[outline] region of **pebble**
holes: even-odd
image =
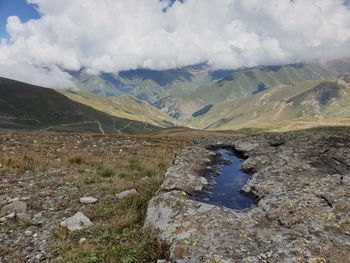
[[[142,183],[145,183],[149,181],[151,179],[147,176],[146,176],[140,179],[141,184]]]
[[[28,230],[27,229],[24,233],[24,235],[28,237],[31,236],[32,236],[32,231]]]
[[[119,193],[114,196],[118,199],[121,199],[126,197],[134,195],[138,193],[136,189],[129,189],[131,190],[127,190]]]
[[[79,240],[79,244],[82,244],[86,242],[88,240],[86,238],[82,238]]]

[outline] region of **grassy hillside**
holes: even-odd
[[[238,102],[225,102],[216,104],[206,113],[192,120],[191,125],[196,127],[208,129],[237,129],[249,127],[295,127],[299,126],[308,127],[313,123],[319,125],[332,125],[337,123],[346,124],[350,118],[350,78],[347,76],[342,76],[337,79],[303,81],[288,85],[278,85],[274,87],[258,93]]]
[[[198,111],[208,105],[220,103],[224,101],[231,102],[236,102],[273,87],[277,85],[286,84],[291,84],[297,81],[312,80],[319,80],[338,76],[340,74],[345,74],[350,72],[350,61],[347,59],[323,63],[298,64],[279,66],[264,66],[252,68],[246,68],[235,70],[215,70],[206,64],[191,66],[177,69],[156,71],[143,69],[121,72],[118,74],[103,74],[99,76],[89,75],[80,72],[74,75],[77,84],[81,91],[86,91],[105,96],[114,96],[124,94],[130,94],[140,99],[148,102],[172,116],[181,119],[191,119],[193,113]]]
[[[154,131],[160,128],[146,124],[142,122],[115,117],[82,104],[73,101],[54,90],[31,85],[16,81],[3,78],[0,78],[0,128],[5,129],[45,130],[62,131],[68,132],[75,131],[93,132],[100,133],[126,133],[137,134]]]
[[[143,101],[141,101],[131,95],[123,95],[115,97],[107,97],[97,96],[90,93],[84,92],[76,92],[72,91],[56,90],[67,97],[72,100],[86,105],[91,107],[97,110],[104,112],[116,117],[129,119],[131,120],[145,122],[156,126],[163,127],[170,127],[174,126],[179,122],[172,118],[168,114],[159,110],[148,103]]]

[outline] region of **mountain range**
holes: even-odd
[[[346,124],[350,115],[350,80],[350,58],[325,62],[314,62],[306,64],[297,64],[274,66],[263,66],[233,70],[215,70],[206,63],[176,69],[160,70],[139,69],[110,74],[89,75],[83,70],[70,73],[76,85],[74,89],[63,89],[51,90],[5,79],[0,80],[0,124],[2,128],[15,128],[65,130],[75,130],[78,122],[79,129],[98,132],[106,132],[129,133],[141,133],[154,131],[158,129],[179,126],[199,129],[216,130],[225,130],[245,128],[276,128],[284,127],[295,128],[316,125]],[[33,105],[37,105],[36,110],[32,109]]]

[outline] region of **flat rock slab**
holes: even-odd
[[[145,229],[150,227],[159,231],[160,238],[169,244],[170,262],[307,262],[347,262],[350,256],[350,136],[301,132],[296,133],[276,134],[234,138],[213,136],[197,143],[179,153],[166,174],[166,178],[157,195],[150,201],[145,222]],[[257,196],[260,200],[256,206],[247,210],[237,211],[223,207],[197,202],[191,198],[191,194],[199,189],[206,189],[209,179],[201,176],[201,168],[209,166],[205,159],[213,156],[207,148],[217,144],[231,146],[247,159],[241,168],[254,172],[251,179],[242,189]]]
[[[99,199],[89,196],[87,197],[82,197],[79,199],[80,203],[87,204],[92,204],[97,202],[98,200]]]
[[[78,212],[73,216],[68,218],[61,222],[61,226],[66,227],[67,227],[69,231],[74,231],[81,230],[87,228],[92,225],[92,223],[89,218],[86,217],[83,213],[79,212]]]

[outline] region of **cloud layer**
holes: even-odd
[[[215,68],[230,69],[248,66],[301,62],[316,59],[329,59],[350,56],[350,10],[343,0],[186,0],[182,3],[178,0],[166,12],[162,11],[169,4],[168,0],[86,0],[82,1],[60,0],[26,0],[37,5],[42,16],[40,19],[22,23],[18,17],[9,17],[6,25],[11,39],[3,39],[0,44],[0,75],[41,85],[56,87],[73,85],[65,70],[78,70],[85,67],[90,73],[111,72],[139,68],[162,69],[173,68],[207,61]]]

